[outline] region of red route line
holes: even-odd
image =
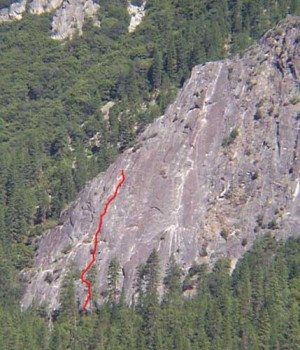
[[[102,227],[103,222],[103,218],[106,214],[108,208],[112,201],[117,197],[119,188],[122,186],[125,181],[125,174],[123,169],[121,173],[122,178],[120,182],[118,183],[116,188],[112,197],[110,197],[106,203],[103,211],[100,216],[99,221],[99,223],[96,231],[94,235],[94,248],[93,248],[91,261],[89,263],[82,272],[80,278],[82,282],[83,283],[87,285],[88,289],[88,295],[85,300],[83,307],[84,312],[86,309],[88,304],[92,297],[91,287],[91,283],[87,280],[84,277],[89,270],[95,262],[96,258],[96,254],[98,242],[98,238]]]

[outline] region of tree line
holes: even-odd
[[[230,275],[230,263],[225,259],[219,260],[211,270],[205,265],[194,264],[185,274],[172,255],[164,276],[160,275],[160,265],[158,252],[153,250],[146,262],[137,268],[135,297],[130,307],[125,303],[124,294],[118,287],[120,265],[117,259],[112,260],[108,269],[106,301],[101,307],[94,299],[92,313],[84,313],[79,308],[74,286],[75,275],[69,274],[64,282],[60,297],[61,308],[52,318],[51,333],[48,328],[49,322],[45,309],[37,305],[22,313],[5,305],[0,309],[0,349],[7,349],[64,349],[117,350],[128,349],[146,350],[150,349],[163,350],[192,350],[287,349],[300,349],[300,238],[293,238],[285,242],[277,241],[268,234],[256,241],[253,247],[237,264],[234,270]],[[160,296],[157,289],[161,280],[163,284],[164,294]]]

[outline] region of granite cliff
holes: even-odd
[[[101,301],[101,292],[106,289],[106,275],[109,262],[114,257],[119,258],[122,268],[121,285],[125,288],[127,300],[132,300],[137,266],[146,260],[153,248],[157,249],[160,257],[162,275],[171,254],[175,255],[177,262],[187,271],[194,262],[212,264],[222,256],[230,259],[233,269],[236,262],[252,244],[255,238],[267,231],[280,238],[299,234],[300,212],[299,152],[300,108],[300,18],[290,16],[287,21],[281,23],[274,31],[270,31],[241,57],[208,63],[194,68],[190,77],[164,115],[159,118],[139,136],[139,141],[133,148],[126,150],[108,170],[91,181],[81,193],[76,202],[62,214],[60,225],[44,233],[38,244],[34,268],[22,272],[28,282],[22,305],[27,308],[34,299],[48,303],[51,309],[59,308],[58,297],[62,281],[70,267],[82,270],[90,259],[93,235],[98,223],[98,218],[106,200],[111,194],[123,168],[126,174],[126,181],[105,218],[97,255],[95,288],[99,293],[93,296]],[[79,301],[82,306],[86,292],[84,287],[78,279],[76,286]]]
[[[52,31],[51,38],[58,40],[62,40],[68,38],[72,39],[77,32],[81,35],[83,26],[87,18],[90,18],[95,26],[102,26],[96,13],[99,11],[100,7],[98,3],[91,0],[34,0],[30,1],[26,0],[19,0],[21,1],[12,2],[9,7],[0,9],[0,22],[8,22],[16,20],[21,20],[25,12],[28,11],[29,13],[39,15],[45,13],[53,13],[51,31]],[[143,2],[141,6],[134,5],[128,0],[128,13],[130,17],[130,22],[128,28],[129,32],[134,31],[136,27],[140,24],[145,14],[145,9],[146,1]]]

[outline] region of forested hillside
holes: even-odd
[[[48,348],[44,315],[33,309],[21,315],[17,308],[23,285],[18,273],[22,269],[31,266],[36,237],[59,220],[60,213],[74,198],[88,180],[107,168],[120,152],[134,144],[137,135],[146,125],[163,112],[185,80],[194,65],[223,58],[241,52],[288,14],[300,14],[300,0],[260,1],[244,0],[170,0],[148,0],[145,19],[133,34],[127,31],[129,20],[126,0],[99,0],[101,29],[87,23],[82,37],[62,43],[49,39],[51,14],[40,16],[26,15],[23,21],[0,25],[0,247],[0,284],[1,305],[5,306],[0,313],[3,342],[0,340],[0,349],[37,348]],[[76,322],[64,322],[71,316],[63,313],[57,317],[50,348],[66,348],[65,342],[73,342],[79,348],[85,349],[84,341],[93,335],[93,328],[100,329],[101,338],[93,348],[118,349],[119,345],[107,343],[132,333],[132,349],[155,348],[153,334],[163,341],[157,333],[146,334],[152,323],[166,325],[164,311],[168,303],[159,311],[155,300],[153,306],[158,319],[154,322],[145,310],[152,305],[150,301],[134,311],[124,306],[114,307],[112,317],[109,304],[97,315],[80,318],[74,308],[68,308]],[[271,309],[266,308],[259,316],[251,316],[249,333],[257,335],[258,320],[264,315],[267,334],[273,334]],[[183,323],[189,309],[193,310],[201,297],[183,303],[179,297],[173,321],[179,319]],[[214,341],[209,324],[204,324],[208,348],[217,349],[215,342],[224,341],[226,327],[220,326],[220,337]],[[294,305],[287,295],[284,299],[287,315],[292,314],[294,324],[299,325]],[[231,323],[228,332],[236,332],[233,345],[244,339],[236,323]],[[229,317],[223,305],[213,313],[222,322]],[[189,330],[185,338],[190,340],[181,346],[193,349],[192,337],[195,331]],[[185,331],[184,324],[173,327],[174,337]],[[222,274],[226,281],[235,291],[234,277]],[[111,100],[115,104],[108,113],[102,107]],[[278,348],[292,348],[283,339]],[[141,331],[145,339],[145,345],[137,342]],[[259,347],[253,339],[253,349],[270,347]],[[239,296],[228,290],[237,301]],[[205,298],[215,299],[213,293]],[[28,340],[33,346],[24,346]],[[265,341],[278,341],[267,337]],[[124,326],[130,327],[121,334]],[[169,350],[168,344],[160,346]],[[75,336],[83,340],[81,345]],[[156,300],[155,287],[152,294]],[[111,318],[118,320],[111,324]]]

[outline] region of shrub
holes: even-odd
[[[263,113],[261,109],[259,108],[258,108],[254,116],[254,120],[258,121],[259,120],[263,118]]]
[[[258,172],[256,171],[252,174],[251,179],[252,180],[256,180],[258,177]]]
[[[300,102],[300,96],[295,96],[291,98],[290,103],[290,104],[295,105]]]
[[[239,134],[239,132],[237,128],[234,128],[231,132],[229,136],[229,137],[224,138],[222,142],[222,147],[226,147],[234,143],[235,140]]]
[[[241,242],[241,244],[244,248],[248,243],[248,242],[247,238],[243,238]]]
[[[230,234],[230,231],[226,228],[224,229],[222,229],[221,233],[220,231],[220,236],[223,238],[227,241],[228,238]]]
[[[265,217],[261,214],[257,216],[257,218],[256,223],[257,221],[258,226],[262,227],[264,218]]]
[[[53,280],[53,274],[49,272],[47,272],[47,273],[44,280],[46,282],[49,284],[51,284]]]
[[[233,66],[229,66],[228,71],[228,80],[231,80],[233,72]]]
[[[272,219],[268,224],[268,226],[267,224],[268,229],[274,230],[274,229],[278,228],[278,227],[277,223],[275,219]]]

